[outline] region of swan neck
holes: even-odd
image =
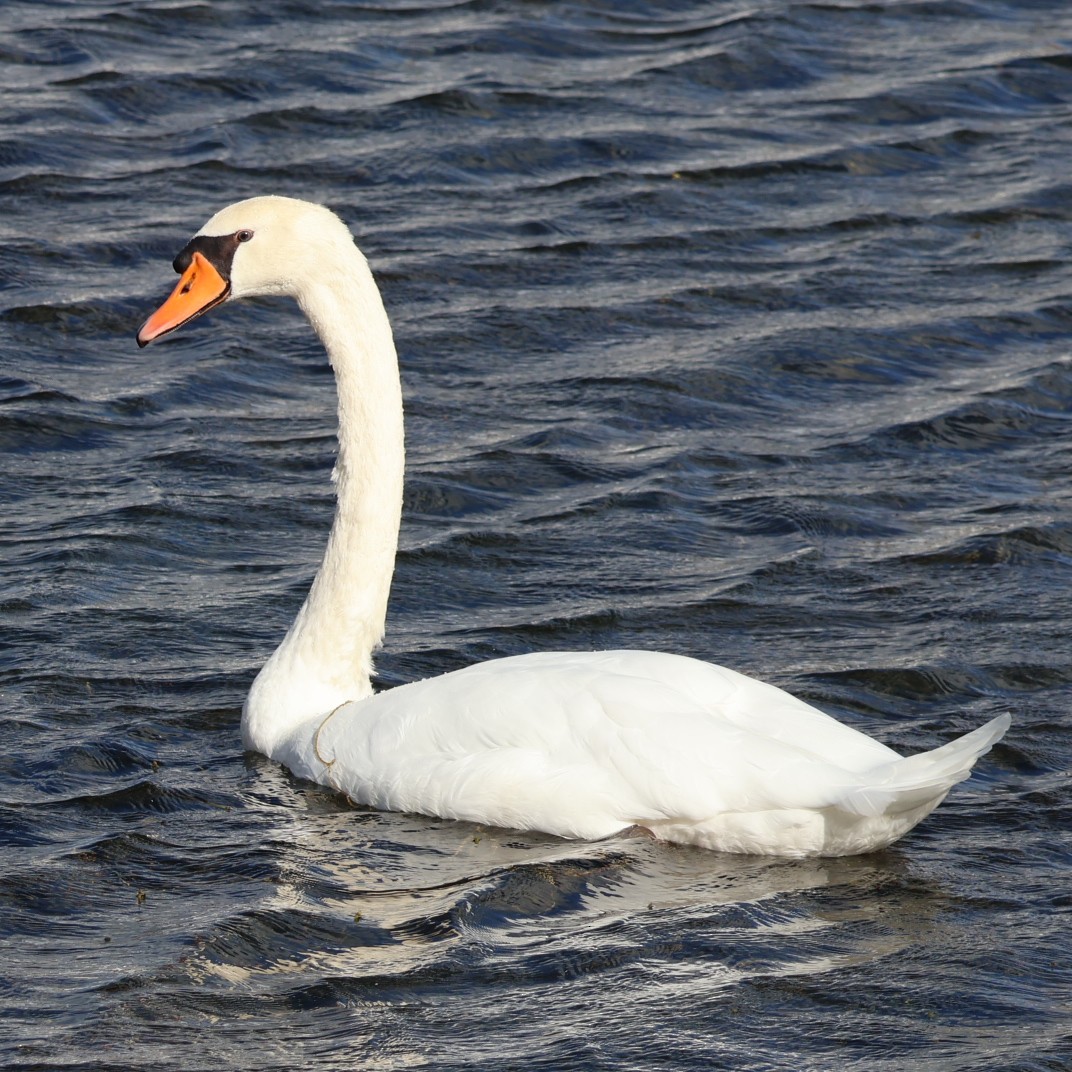
[[[271,755],[272,745],[290,727],[313,716],[323,716],[342,703],[371,695],[372,652],[382,640],[400,523],[404,468],[404,447],[401,386],[392,334],[383,303],[363,257],[354,247],[354,261],[309,282],[298,295],[299,303],[322,341],[335,374],[338,396],[338,453],[334,476],[338,503],[323,559],[304,604],[282,643],[259,674],[246,705],[244,728],[247,745]]]

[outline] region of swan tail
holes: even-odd
[[[969,777],[975,762],[1003,737],[1011,722],[1010,715],[1004,714],[947,744],[930,751],[892,761],[868,772],[866,784],[852,789],[838,802],[842,808],[865,817],[898,814],[920,808],[931,802],[936,806],[953,785]]]

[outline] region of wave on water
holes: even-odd
[[[510,3],[500,0],[282,4],[25,0],[0,8],[0,447],[3,451],[0,833],[4,1066],[16,1069],[819,1069],[1054,1069],[1068,1067],[1068,712],[1072,689],[1065,596],[1072,578],[1069,178],[1072,13],[1060,4],[949,0],[920,3]],[[245,689],[301,604],[331,520],[334,392],[319,346],[293,308],[262,301],[224,310],[149,353],[133,344],[137,326],[173,284],[170,261],[201,222],[227,202],[269,191],[326,202],[350,223],[381,284],[398,340],[407,405],[409,463],[402,542],[378,683],[386,687],[497,655],[552,648],[654,647],[714,660],[779,684],[905,752],[932,747],[1007,710],[1014,729],[930,820],[892,850],[869,858],[805,862],[729,858],[630,839],[590,845],[359,808],[241,751],[238,726]]]

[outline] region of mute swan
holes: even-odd
[[[602,839],[635,827],[667,841],[732,852],[792,856],[857,854],[886,847],[922,820],[1006,731],[1007,714],[932,751],[907,758],[771,685],[696,659],[644,651],[537,653],[495,660],[374,694],[370,681],[372,652],[382,638],[400,520],[404,463],[402,397],[393,336],[378,289],[347,227],[328,208],[274,195],[242,201],[215,214],[173,261],[180,283],[136,336],[141,347],[227,300],[270,294],[293,295],[327,349],[338,388],[337,510],[321,566],[295,622],[251,686],[242,716],[243,743],[293,770],[367,805],[584,839]]]

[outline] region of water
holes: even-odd
[[[1057,1070],[1072,1065],[1072,958],[1068,942],[1072,660],[1066,621],[1072,573],[1072,275],[1067,256],[1072,210],[1072,9],[1059,2],[462,3],[13,2],[0,9],[0,312],[3,469],[0,1060],[6,1069],[530,1069]],[[923,827],[880,856],[803,862],[734,858],[631,840],[593,845],[358,809],[241,750],[237,728],[244,690],[299,606],[332,516],[333,386],[315,340],[293,308],[263,301],[215,313],[165,344],[140,353],[132,334],[172,285],[169,260],[217,207],[265,191],[326,201],[351,223],[381,282],[398,337],[408,404],[409,472],[401,552],[380,676],[385,686],[505,653],[556,648],[651,646],[719,661],[783,685],[906,752],[935,745],[1005,710],[1016,716],[1011,734]]]

